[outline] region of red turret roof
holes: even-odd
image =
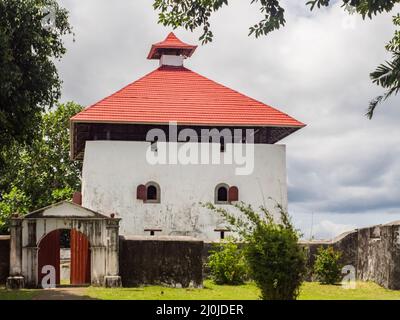
[[[75,122],[135,123],[140,124],[166,124],[175,120],[178,124],[197,125],[256,126],[291,127],[303,128],[304,124],[284,113],[274,108],[215,82],[184,67],[161,66],[157,69],[106,98],[96,103],[70,119]]]
[[[198,46],[188,44],[183,42],[175,36],[175,34],[170,32],[164,41],[153,44],[147,58],[150,59],[160,59],[162,53],[167,52],[171,53],[172,52],[177,55],[183,55],[189,58],[193,54],[197,47]]]

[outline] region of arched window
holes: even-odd
[[[239,191],[237,187],[235,186],[230,186],[224,183],[223,183],[216,185],[215,192],[215,204],[230,204],[239,200]]]
[[[142,184],[137,187],[137,199],[139,200],[143,200],[144,203],[160,203],[160,187],[157,183],[153,182],[149,182],[145,185]]]
[[[157,198],[157,188],[153,185],[149,185],[147,188],[147,200],[156,200]]]
[[[226,184],[220,184],[216,186],[215,191],[215,203],[218,204],[228,204],[228,198],[229,186]]]
[[[221,186],[218,190],[218,201],[220,202],[224,202],[228,201],[228,196],[227,198],[228,193],[227,188],[223,186]]]

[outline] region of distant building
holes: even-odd
[[[192,56],[197,47],[182,42],[171,32],[165,40],[153,45],[147,58],[160,60],[160,66],[154,71],[98,102],[71,118],[71,158],[83,160],[82,193],[82,206],[108,216],[113,213],[121,219],[120,233],[126,235],[145,235],[150,230],[166,235],[187,235],[206,240],[220,238],[216,229],[224,229],[224,221],[216,214],[203,207],[201,203],[211,202],[230,210],[236,201],[242,201],[256,208],[263,205],[274,211],[275,201],[287,207],[287,195],[285,146],[275,144],[305,125],[278,110],[215,82],[190,70],[183,66],[184,60]],[[245,162],[240,164],[232,150],[242,150],[247,146]],[[219,159],[216,163],[204,161],[209,150]],[[167,163],[153,164],[159,160],[167,158]],[[165,141],[158,134],[161,129],[165,134]]]

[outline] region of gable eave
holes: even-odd
[[[45,219],[52,218],[62,218],[87,219],[111,219],[111,218],[105,215],[99,213],[90,209],[86,208],[82,206],[69,201],[61,201],[50,205],[36,210],[31,212],[24,216],[24,219],[34,219],[47,218]],[[50,215],[43,215],[43,213],[47,210],[63,205],[63,204],[70,205],[82,210],[83,210],[91,214],[92,215],[84,216],[72,215],[68,216]]]

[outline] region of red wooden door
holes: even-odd
[[[39,243],[38,262],[38,284],[41,288],[42,279],[47,274],[42,274],[42,270],[44,266],[49,265],[54,266],[56,273],[56,285],[60,285],[60,234],[59,230],[55,230],[46,235]]]
[[[91,280],[90,269],[91,271],[90,259],[90,255],[89,242],[86,236],[80,232],[72,228],[70,235],[71,258],[70,277],[70,284],[75,285],[90,284]]]

